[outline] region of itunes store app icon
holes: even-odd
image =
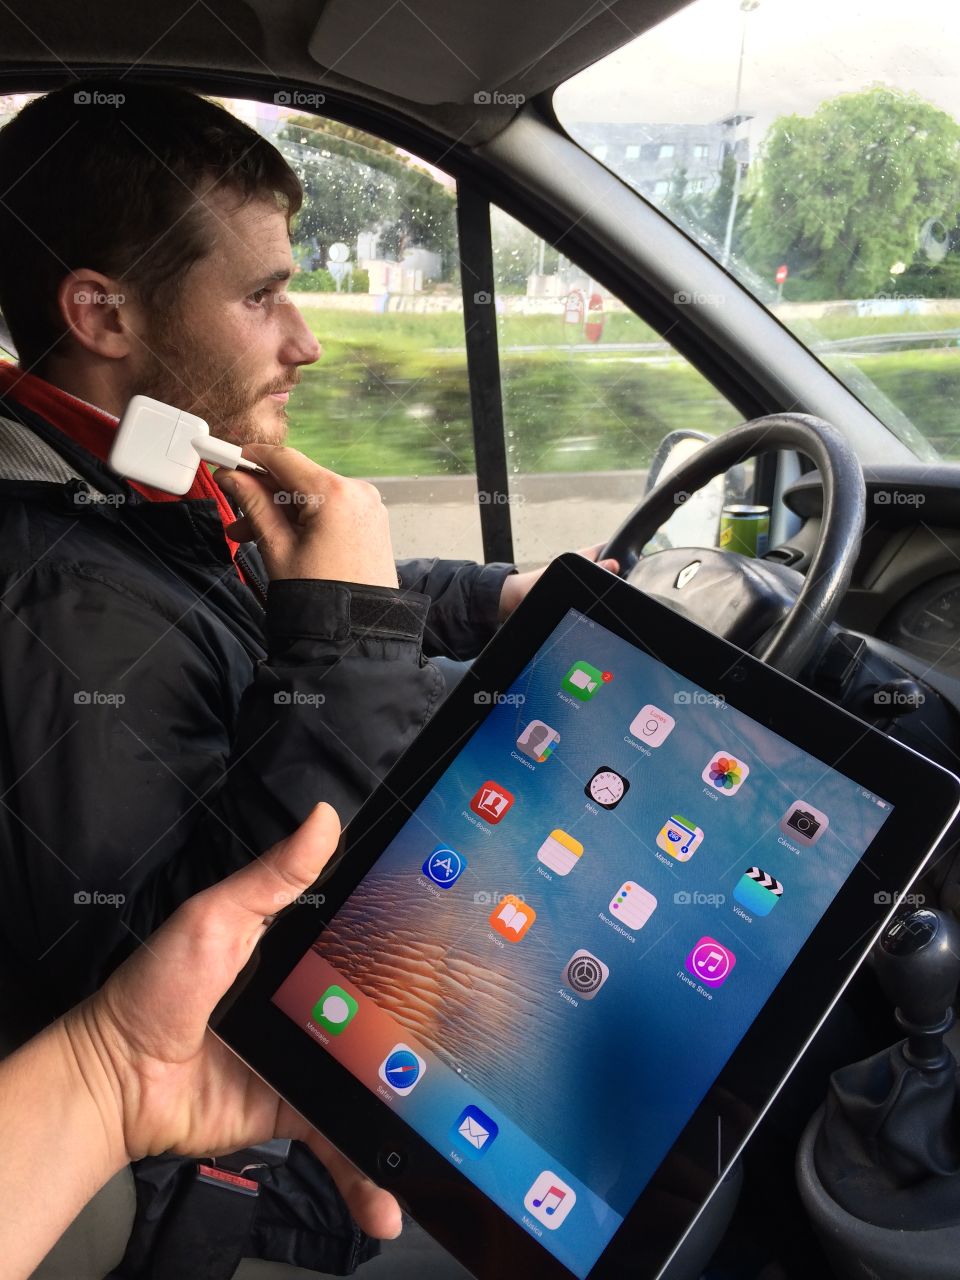
[[[727,980],[736,963],[736,955],[713,937],[702,936],[686,958],[685,965],[688,972],[704,985],[712,987],[719,987]]]

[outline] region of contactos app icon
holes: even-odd
[[[736,963],[735,954],[712,937],[704,936],[697,943],[686,958],[685,965],[687,971],[705,985],[718,988],[727,980]]]
[[[508,790],[491,780],[487,780],[470,801],[470,807],[472,811],[492,825],[498,824],[513,805],[515,797]]]
[[[783,894],[783,887],[780,882],[757,866],[751,866],[743,875],[734,890],[734,899],[742,905],[752,916],[767,916],[780,900]]]
[[[599,690],[603,682],[603,672],[583,660],[574,663],[564,678],[562,684],[563,689],[582,702],[591,700]]]
[[[713,756],[704,769],[701,776],[704,781],[725,796],[733,796],[744,783],[750,772],[749,766],[740,759],[728,752],[719,752]]]
[[[395,1045],[379,1068],[379,1078],[398,1094],[402,1096],[409,1094],[422,1078],[426,1068],[426,1062],[409,1046],[402,1042]]]
[[[451,1135],[457,1149],[475,1159],[484,1156],[498,1136],[499,1128],[495,1121],[478,1107],[469,1104],[460,1114],[451,1131]]]
[[[675,719],[651,703],[643,707],[630,724],[630,733],[649,747],[660,747],[675,727]]]
[[[576,1202],[576,1194],[572,1188],[551,1171],[546,1170],[539,1175],[524,1198],[524,1208],[539,1221],[550,1229],[557,1229],[570,1213]]]
[[[448,846],[442,845],[436,846],[432,852],[423,863],[422,872],[429,879],[443,889],[448,889],[454,885],[468,865],[465,857]]]
[[[626,881],[609,903],[609,910],[616,919],[630,929],[635,931],[643,927],[651,917],[657,905],[657,900],[654,895],[634,882]]]
[[[537,854],[538,860],[557,874],[563,876],[567,875],[578,863],[584,851],[584,846],[569,834],[559,829],[554,829],[540,847]]]
[[[817,843],[829,826],[828,816],[805,800],[798,800],[793,802],[779,824],[780,831],[791,840],[806,846],[811,846]]]
[[[553,753],[560,740],[560,733],[540,720],[533,720],[526,727],[521,734],[516,743],[517,748],[527,756],[539,763],[546,761]]]
[[[332,1036],[339,1036],[353,1019],[358,1011],[358,1003],[348,992],[338,985],[330,985],[312,1009],[312,1019]]]
[[[509,942],[519,942],[529,930],[536,918],[535,910],[515,895],[507,895],[494,908],[489,917],[489,923],[494,930]]]
[[[609,969],[600,959],[585,949],[578,949],[567,963],[562,973],[562,982],[568,989],[584,999],[593,999],[609,977]]]
[[[703,830],[680,815],[672,815],[658,833],[656,840],[658,847],[680,862],[690,860],[704,838]]]

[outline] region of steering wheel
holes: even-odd
[[[599,558],[617,558],[622,578],[715,633],[750,651],[781,671],[794,676],[804,667],[826,636],[850,582],[865,524],[866,496],[862,467],[848,442],[837,429],[817,417],[795,413],[777,413],[758,418],[720,436],[695,453],[646,495],[605,546]],[[642,557],[642,550],[660,527],[691,494],[738,463],[767,450],[794,450],[807,456],[817,467],[823,484],[823,512],[818,543],[805,574],[778,564],[714,548],[673,548]]]

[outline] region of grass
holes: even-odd
[[[346,474],[369,476],[467,474],[475,469],[462,315],[357,312],[304,308],[305,317],[325,348],[320,364],[304,370],[302,383],[290,401],[291,443],[323,464]],[[739,416],[705,379],[683,360],[644,359],[639,353],[604,351],[608,344],[657,342],[657,334],[630,313],[609,314],[601,343],[592,351],[570,351],[569,333],[560,316],[501,316],[499,324],[503,390],[509,465],[517,473],[639,468],[646,465],[662,436],[684,425],[714,434],[735,425]],[[905,412],[946,457],[960,457],[960,417],[956,408],[960,383],[960,349],[943,347],[856,357],[858,367]],[[815,324],[821,339],[960,326],[960,315],[928,317],[827,317]],[[526,345],[545,349],[529,352],[513,350]]]

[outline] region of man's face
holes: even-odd
[[[290,388],[300,381],[299,365],[315,362],[323,351],[283,289],[293,265],[285,217],[273,200],[253,199],[240,206],[236,194],[216,192],[204,199],[212,221],[214,241],[211,252],[194,264],[183,277],[176,306],[160,315],[150,315],[132,371],[134,385],[131,394],[145,394],[207,420],[214,435],[236,443],[282,443],[287,431],[286,399]]]

